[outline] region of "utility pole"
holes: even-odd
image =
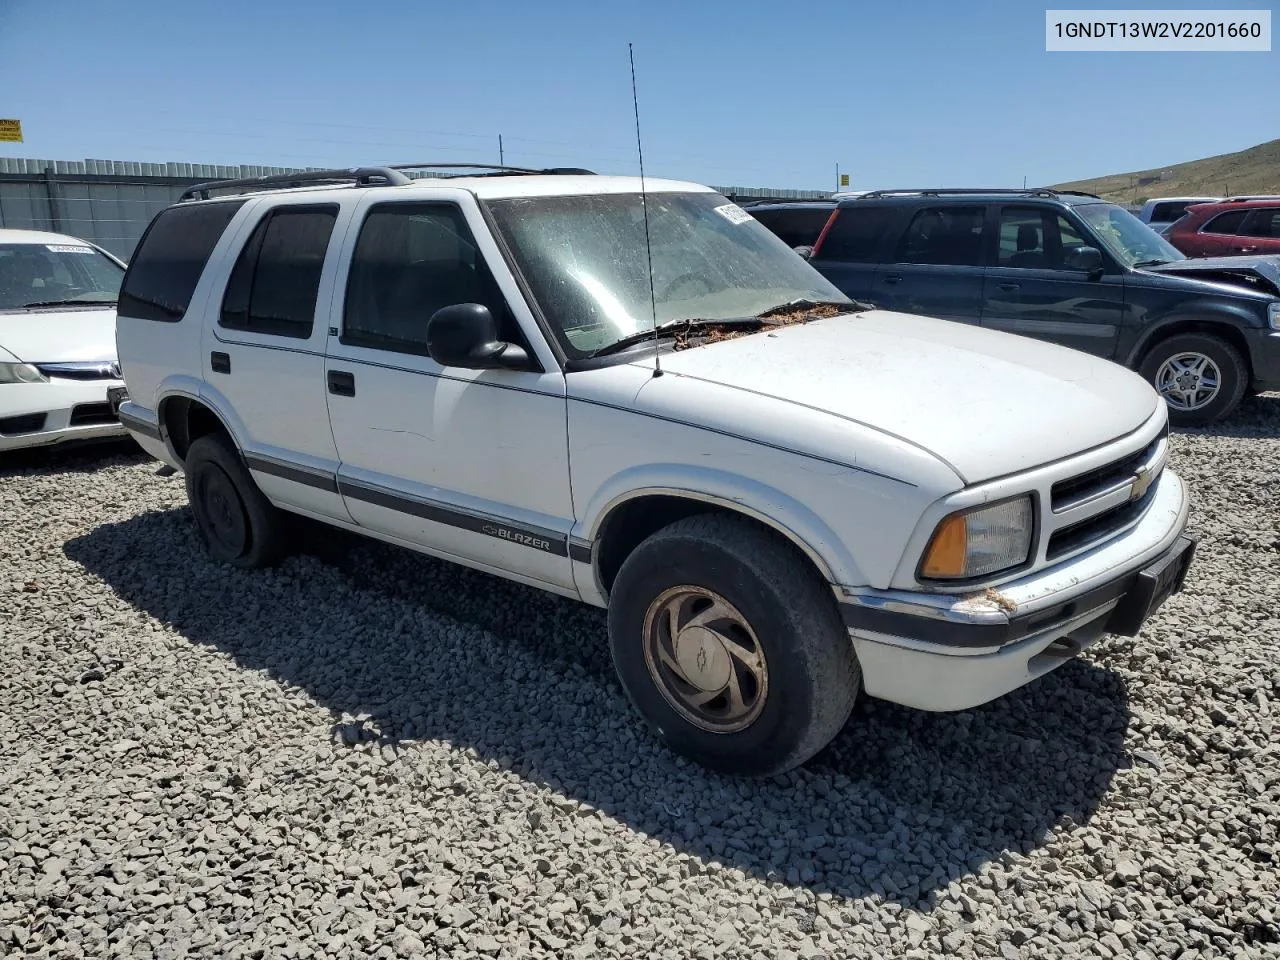
[[[499,144],[500,166],[504,165],[504,155],[502,135],[498,134],[498,140]]]
[[[836,192],[839,192],[840,188],[840,177],[839,164],[837,160],[835,167],[836,167],[835,188]]]

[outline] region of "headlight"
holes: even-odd
[[[1269,324],[1272,329],[1280,330],[1280,301],[1273,301],[1268,306],[1268,318]]]
[[[924,579],[957,580],[974,578],[1018,566],[1027,560],[1030,552],[1034,525],[1031,496],[1022,496],[992,505],[951,514],[941,522],[934,533],[921,565],[920,575]]]
[[[11,383],[25,383],[48,382],[48,378],[34,366],[24,363],[0,362],[0,384]]]

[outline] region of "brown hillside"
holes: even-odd
[[[1241,151],[1149,170],[1112,175],[1056,185],[1061,189],[1081,190],[1121,203],[1140,203],[1151,197],[1189,195],[1280,194],[1280,138]],[[1146,178],[1162,178],[1143,184]]]

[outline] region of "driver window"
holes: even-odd
[[[459,208],[446,203],[398,203],[373,206],[361,227],[348,275],[341,343],[427,356],[426,326],[433,313],[443,307],[461,303],[481,303],[489,308],[504,339],[527,347]]]

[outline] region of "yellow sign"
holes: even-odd
[[[23,142],[22,130],[20,121],[16,119],[0,119],[0,142],[10,142],[19,143]]]
[[[850,176],[847,174],[840,174],[840,186],[845,187],[850,186]]]

